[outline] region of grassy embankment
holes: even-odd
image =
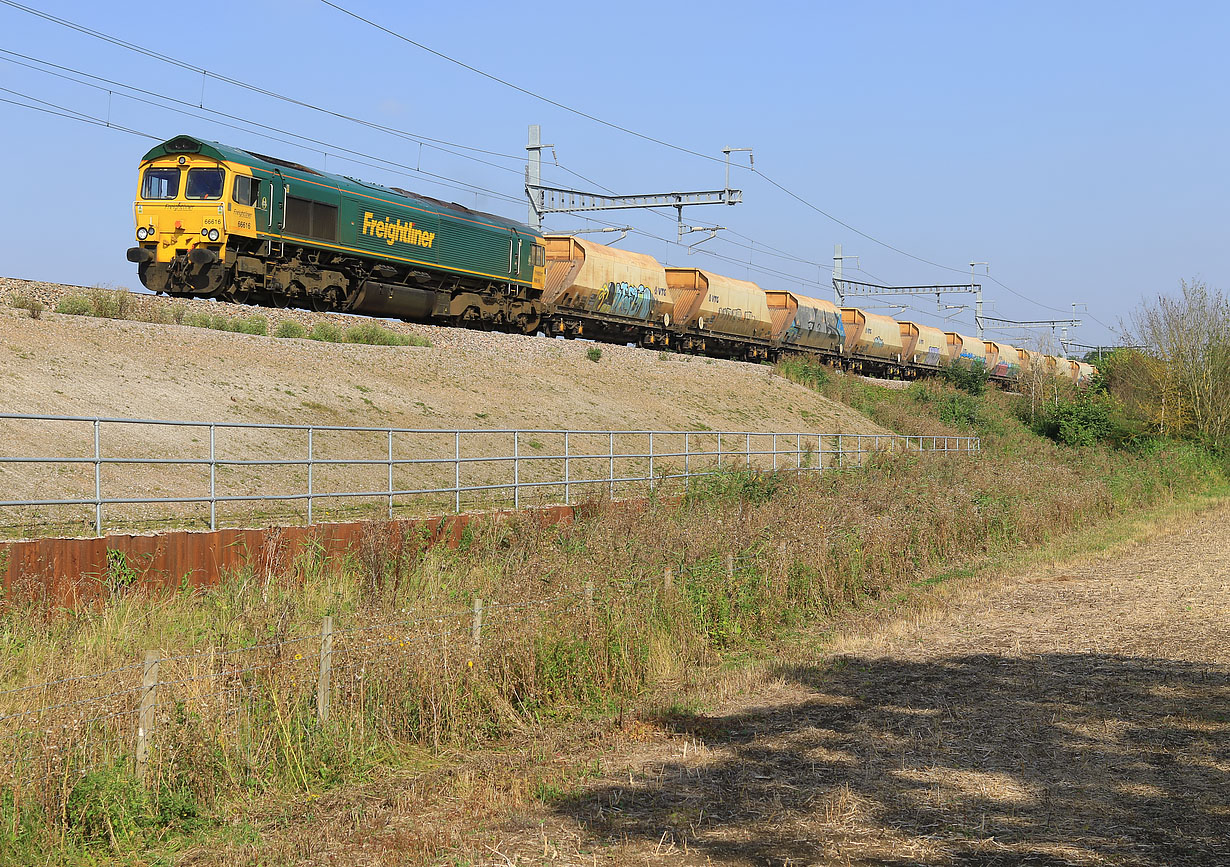
[[[96,287],[87,294],[66,295],[57,305],[54,313],[110,319],[148,321],[157,324],[172,324],[259,336],[270,336],[267,318],[262,315],[236,316],[190,312],[187,305],[181,302],[164,305],[138,307],[133,301],[134,296],[125,289],[107,290]],[[365,320],[345,328],[330,322],[317,323],[309,330],[293,320],[282,320],[271,334],[277,338],[305,338],[323,342],[394,346],[431,346],[426,338],[398,333],[382,326],[375,320]],[[42,302],[21,294],[13,294],[8,301],[12,307],[27,310],[32,318],[41,318],[44,308]]]
[[[119,704],[70,704],[140,683],[140,670],[4,696],[0,715],[67,703],[0,741],[0,864],[151,863],[203,841],[237,846],[254,833],[248,826],[221,820],[253,803],[314,797],[323,790],[362,780],[379,766],[431,765],[442,748],[466,749],[508,736],[635,707],[651,689],[702,682],[715,664],[756,657],[867,608],[897,606],[981,562],[1057,543],[1075,531],[1153,504],[1225,490],[1225,469],[1214,455],[1183,442],[1137,441],[1130,447],[1058,445],[1021,420],[1021,398],[990,391],[977,396],[934,381],[895,391],[792,361],[778,371],[848,403],[903,434],[978,433],[984,438],[980,455],[897,454],[880,456],[863,469],[802,477],[731,472],[694,487],[681,505],[650,503],[642,510],[608,509],[570,528],[546,528],[510,521],[468,532],[459,550],[410,545],[393,561],[375,534],[340,571],[311,556],[273,581],[242,573],[209,592],[149,599],[128,593],[124,563],[111,570],[112,600],[98,611],[49,614],[11,599],[0,620],[1,689],[134,664],[146,648],[159,648],[164,661],[150,778],[144,788],[132,776],[132,714],[85,722],[100,710],[131,710],[131,694]],[[327,724],[316,721],[316,638],[325,614],[336,620],[333,703]],[[475,596],[488,605],[481,648],[471,646],[470,611]]]

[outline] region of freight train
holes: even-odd
[[[152,148],[142,159],[135,210],[135,246],[127,250],[143,284],[154,292],[258,305],[336,311],[421,322],[595,339],[747,361],[772,361],[787,352],[809,353],[839,367],[874,375],[909,378],[932,372],[949,363],[984,364],[993,379],[1008,383],[1024,371],[1041,370],[1084,384],[1094,372],[1092,366],[881,315],[693,268],[664,266],[649,256],[608,247],[568,235],[546,235],[520,223],[397,188],[384,187],[183,134]]]

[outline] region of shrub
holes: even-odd
[[[94,308],[89,299],[79,294],[74,294],[66,296],[60,300],[56,307],[54,312],[67,315],[94,315]]]
[[[187,305],[181,301],[172,306],[171,311],[171,317],[175,324],[182,324],[187,313]]]
[[[811,356],[801,355],[794,355],[781,360],[776,369],[777,373],[785,378],[808,387],[817,391],[829,381],[829,370],[820,359]]]
[[[302,325],[293,320],[284,320],[279,323],[274,332],[274,337],[279,338],[303,338],[307,336],[307,331]]]
[[[99,318],[122,319],[129,318],[131,298],[129,293],[123,289],[108,290],[100,288],[93,288],[90,293],[90,301],[92,308],[92,315]]]
[[[364,322],[347,328],[344,335],[345,342],[370,345],[399,346],[411,345],[418,346],[430,346],[429,341],[418,336],[404,335],[386,328],[374,322]]]
[[[940,368],[940,376],[955,387],[976,396],[985,393],[989,377],[989,372],[983,362],[975,361],[968,365],[963,364],[954,360]]]
[[[1095,393],[1082,392],[1070,398],[1058,398],[1044,407],[1036,424],[1037,431],[1055,441],[1069,446],[1088,447],[1104,441],[1124,439],[1122,423],[1116,420],[1113,401]]]
[[[231,321],[230,326],[230,330],[241,333],[259,336],[268,336],[267,319],[263,316],[258,314],[243,318],[237,318]]]
[[[334,343],[343,342],[344,338],[344,332],[340,327],[330,322],[321,322],[314,325],[308,335],[309,339],[325,342],[330,342]]]
[[[602,356],[602,350],[597,347],[590,347],[586,353],[586,357],[592,362],[598,362]]]
[[[12,301],[12,306],[18,309],[26,309],[32,319],[40,319],[45,307],[43,302],[23,294],[18,294],[13,296]]]
[[[924,381],[911,383],[908,393],[917,403],[929,405],[931,411],[941,422],[958,427],[980,427],[984,420],[983,408],[979,397],[962,391],[932,385]]]

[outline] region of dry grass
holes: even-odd
[[[268,584],[241,575],[204,595],[148,600],[117,592],[108,606],[75,617],[45,618],[9,607],[1,624],[8,655],[0,686],[13,687],[136,660],[147,646],[178,657],[162,713],[152,796],[133,795],[125,769],[132,728],[118,723],[83,738],[68,710],[43,713],[39,729],[7,741],[0,832],[27,864],[146,857],[203,839],[188,859],[194,863],[391,863],[452,857],[502,864],[493,852],[576,861],[602,848],[613,860],[822,860],[861,846],[869,858],[953,858],[974,827],[956,822],[1000,789],[1027,808],[1039,798],[1033,779],[1011,765],[1016,733],[1002,720],[993,741],[979,742],[983,715],[1054,712],[1062,695],[1075,695],[1095,712],[1102,681],[1080,694],[1080,681],[1096,673],[1061,646],[1027,660],[975,649],[915,658],[846,649],[848,661],[833,667],[808,652],[838,626],[902,604],[955,575],[953,566],[1025,546],[1042,545],[1124,508],[1208,484],[1217,467],[1184,449],[1137,456],[1094,450],[1071,454],[1026,434],[991,402],[983,430],[997,450],[971,458],[913,454],[879,457],[862,470],[806,479],[739,473],[718,476],[679,505],[607,509],[587,523],[563,529],[508,522],[477,530],[459,551],[431,548],[390,563],[385,540],[372,537],[342,574],[325,574],[310,560]],[[326,727],[313,722],[313,661],[251,645],[313,636],[326,612],[340,628],[334,715]],[[735,697],[768,676],[771,687],[704,715],[682,703],[720,665],[742,659],[763,660],[722,684]],[[468,610],[474,596],[510,606],[487,620],[481,653],[468,647]],[[1131,676],[1131,658],[1106,650],[1107,682]],[[546,830],[501,818],[538,801]],[[101,692],[100,686],[75,682],[58,692],[76,700]],[[953,633],[978,636],[978,621],[957,618]],[[254,831],[212,819],[219,813],[244,816]],[[127,813],[81,809],[97,803],[128,803]],[[478,827],[498,821],[505,837],[478,836]],[[1010,827],[988,806],[994,836]],[[1142,665],[1141,682],[1158,683],[1159,669]],[[900,640],[924,644],[930,623]],[[593,612],[581,601],[588,582],[595,588]],[[661,713],[637,714],[657,694]],[[9,693],[6,713],[30,706]],[[1059,744],[1051,723],[1039,747]],[[1073,768],[1071,750],[1050,769]],[[990,742],[993,762],[975,763]],[[771,667],[782,652],[792,664]]]

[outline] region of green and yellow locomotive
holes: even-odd
[[[143,158],[135,210],[137,245],[127,252],[145,287],[158,292],[280,307],[292,306],[534,333],[541,321],[546,252],[541,234],[519,223],[395,188],[388,188],[188,136],[179,136],[150,150]]]

